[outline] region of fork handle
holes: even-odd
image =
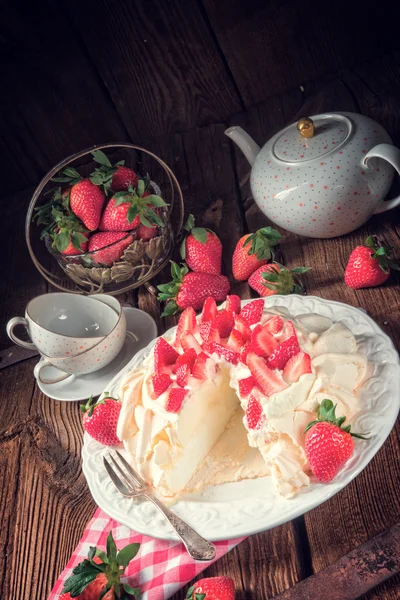
[[[161,511],[168,520],[182,541],[191,557],[198,561],[210,561],[214,559],[216,555],[216,550],[215,545],[205,539],[201,536],[184,521],[180,518],[155,497],[151,494],[144,494],[148,499],[152,501],[155,506]]]

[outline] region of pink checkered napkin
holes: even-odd
[[[166,600],[182,587],[205,569],[212,562],[199,562],[192,559],[186,551],[182,543],[158,540],[135,532],[111,519],[102,510],[97,509],[92,520],[88,524],[81,540],[64,570],[61,574],[50,595],[48,600],[56,600],[61,593],[65,579],[70,576],[73,568],[87,556],[90,546],[96,546],[104,550],[108,533],[112,530],[115,542],[119,549],[130,543],[141,543],[138,554],[131,562],[125,572],[125,578],[133,588],[137,584],[142,590],[141,600]],[[233,548],[245,538],[241,537],[232,540],[216,542],[217,554],[213,562]]]

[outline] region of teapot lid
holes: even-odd
[[[272,148],[272,153],[276,159],[288,163],[303,163],[321,158],[336,151],[345,144],[351,133],[353,128],[351,121],[343,115],[333,113],[329,114],[318,115],[312,119],[303,119],[297,124],[293,124],[280,132],[277,136]],[[306,131],[300,132],[304,122]]]

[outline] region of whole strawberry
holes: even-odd
[[[70,197],[70,187],[63,190],[59,187],[54,190],[50,202],[42,205],[35,209],[36,213],[33,219],[37,219],[37,224],[45,226],[41,234],[42,239],[48,236],[51,240],[53,249],[58,251],[64,255],[77,255],[86,252],[88,247],[88,243],[89,233],[82,223],[71,210],[69,205]]]
[[[183,263],[181,267],[172,261],[171,266],[171,272],[173,279],[170,283],[159,285],[158,288],[161,292],[158,296],[158,300],[168,301],[162,316],[175,314],[180,309],[184,309],[191,306],[195,310],[200,310],[208,297],[212,297],[217,302],[225,300],[230,288],[229,280],[225,276],[199,272],[189,272],[187,265]]]
[[[137,237],[138,239],[147,240],[151,239],[157,236],[158,234],[158,227],[155,225],[148,227],[144,225],[140,225],[137,230]]]
[[[235,279],[241,281],[246,281],[255,270],[261,266],[267,263],[270,259],[274,257],[273,247],[279,243],[281,236],[279,232],[270,227],[265,227],[252,234],[247,234],[241,237],[237,244],[232,257],[232,271]]]
[[[106,231],[93,234],[90,239],[88,248],[89,252],[96,252],[92,256],[93,261],[99,264],[110,266],[121,257],[124,251],[133,241],[133,236],[124,231],[122,232]]]
[[[89,231],[93,231],[97,229],[100,223],[101,213],[105,198],[105,194],[98,186],[94,184],[88,179],[84,179],[72,186],[70,193],[70,205],[71,209],[76,216],[80,218]]]
[[[233,580],[229,577],[211,577],[198,580],[194,585],[189,588],[186,596],[186,600],[234,600],[235,596],[235,592]]]
[[[299,267],[289,270],[277,263],[260,266],[250,277],[248,283],[259,295],[264,297],[277,294],[284,295],[295,293],[304,293],[304,288],[295,280],[295,275],[307,272],[310,267]]]
[[[92,152],[93,160],[100,165],[89,176],[90,180],[95,184],[103,188],[106,195],[110,195],[112,191],[116,192],[129,189],[129,187],[135,188],[138,183],[138,176],[133,170],[125,166],[125,161],[122,160],[112,165],[106,154],[102,150],[97,150]]]
[[[87,252],[89,239],[88,234],[83,233],[79,233],[73,232],[69,237],[69,242],[67,247],[63,251],[62,249],[60,254],[73,256],[81,254]],[[64,233],[60,229],[57,234],[58,239]]]
[[[138,183],[138,175],[131,169],[125,166],[120,165],[122,166],[118,166],[117,171],[113,174],[111,184],[111,188],[116,192],[126,190],[130,187],[135,188]]]
[[[352,252],[349,258],[345,273],[345,282],[350,288],[355,289],[378,286],[386,281],[390,275],[390,267],[399,271],[399,265],[390,258],[392,250],[390,246],[382,246],[375,236],[371,236],[366,239],[365,245],[356,247]]]
[[[72,211],[83,223],[89,231],[95,231],[98,227],[105,198],[105,194],[98,184],[93,183],[92,178],[82,178],[78,171],[72,167],[66,167],[60,171],[58,176],[52,178],[52,181],[69,184],[69,207]]]
[[[137,598],[140,594],[139,588],[133,588],[126,583],[121,582],[121,578],[130,561],[135,557],[139,550],[140,543],[132,543],[118,551],[111,531],[106,540],[106,551],[99,550],[94,546],[89,548],[88,558],[79,563],[73,570],[71,576],[66,579],[59,600],[68,600],[75,598],[82,600],[117,600],[128,600],[132,598]]]
[[[346,417],[336,418],[335,411],[336,407],[330,399],[324,399],[319,408],[317,416],[319,420],[309,423],[305,430],[305,449],[307,458],[312,471],[316,478],[321,482],[326,483],[332,480],[345,463],[349,460],[353,453],[354,449],[354,443],[352,437],[356,437],[362,439],[368,439],[361,435],[350,432],[350,426],[342,427]]]
[[[214,232],[205,228],[195,227],[195,223],[193,215],[189,215],[188,219],[183,228],[190,233],[183,241],[180,248],[182,260],[185,260],[190,269],[196,272],[203,272],[218,275],[221,273],[222,250],[222,245],[220,240]]]
[[[121,408],[120,403],[114,398],[106,396],[94,402],[92,395],[89,399],[87,403],[80,405],[81,412],[84,413],[83,420],[83,427],[92,438],[101,443],[107,446],[113,446],[120,445],[120,441],[116,434],[117,424]]]
[[[101,231],[125,231],[135,229],[141,224],[150,227],[157,225],[161,227],[165,225],[161,218],[155,210],[155,208],[164,207],[167,205],[160,196],[151,194],[147,189],[145,180],[140,179],[136,188],[129,188],[128,191],[121,191],[114,194],[107,204],[102,215],[99,227]]]

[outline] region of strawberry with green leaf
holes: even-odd
[[[336,407],[330,399],[324,399],[320,404],[317,415],[317,420],[309,423],[305,430],[305,447],[306,455],[312,471],[316,478],[323,483],[327,483],[333,479],[339,471],[350,458],[354,451],[354,446],[353,437],[365,440],[368,439],[363,435],[352,433],[350,425],[342,426],[347,417],[344,416],[337,418],[335,414]]]
[[[168,206],[161,197],[157,195],[149,193],[148,188],[149,180],[139,179],[136,189],[129,185],[128,191],[121,191],[114,194],[107,204],[102,215],[99,227],[103,231],[126,231],[134,229],[142,225],[150,228],[155,225],[161,227],[165,225],[162,219],[155,209]]]
[[[138,183],[138,176],[133,170],[125,166],[125,161],[122,160],[112,165],[109,159],[104,152],[100,150],[97,150],[92,153],[93,158],[100,166],[96,168],[89,178],[94,184],[102,187],[107,196],[111,194],[109,193],[127,190],[130,187],[135,188]]]
[[[389,278],[391,268],[395,270],[400,270],[400,264],[391,258],[392,250],[391,246],[383,246],[375,236],[369,236],[366,240],[365,245],[358,246],[351,252],[345,272],[345,282],[350,288],[355,289],[378,286],[385,282]]]
[[[230,284],[228,278],[222,275],[218,275],[200,272],[190,272],[185,262],[181,266],[171,261],[171,272],[173,280],[166,284],[162,284],[158,286],[160,293],[157,299],[167,302],[162,316],[172,315],[177,312],[191,306],[195,310],[200,310],[208,296],[219,302],[225,300],[230,288]]]
[[[83,178],[74,167],[66,167],[60,171],[59,175],[51,180],[60,183],[68,183],[70,187],[69,200],[69,206],[72,211],[84,224],[88,230],[93,231],[97,229],[99,225],[103,206],[105,198],[105,194],[99,186],[95,184],[88,178]]]
[[[211,577],[199,579],[195,584],[190,587],[186,596],[186,600],[234,600],[235,596],[235,592],[233,580],[229,577],[223,576]]]
[[[115,446],[120,445],[120,441],[116,434],[117,425],[121,407],[121,405],[118,400],[110,396],[106,392],[102,398],[96,401],[91,395],[86,404],[80,404],[80,410],[83,415],[83,427],[91,437],[100,443],[109,446]]]
[[[293,293],[300,294],[304,293],[304,288],[295,276],[309,271],[311,267],[297,267],[290,270],[277,263],[260,266],[250,277],[248,283],[259,295],[264,297],[277,294],[286,295]]]
[[[37,219],[37,225],[46,225],[41,233],[41,240],[49,236],[51,240],[53,249],[58,251],[64,255],[77,255],[86,252],[88,247],[89,231],[69,208],[69,189],[61,191],[61,187],[57,187],[52,194],[52,198],[50,202],[36,208],[36,213],[33,219]]]
[[[247,234],[241,237],[237,244],[232,257],[232,272],[235,279],[241,281],[246,281],[254,271],[275,257],[273,248],[279,243],[281,236],[279,232],[271,227],[265,227],[252,234]]]
[[[70,600],[74,598],[81,600],[130,600],[140,597],[140,589],[131,587],[128,583],[120,581],[129,563],[138,554],[140,543],[130,543],[118,552],[117,548],[111,531],[106,539],[106,551],[101,550],[94,546],[90,547],[88,554],[88,558],[79,563],[73,570],[71,576],[66,579],[59,600]]]
[[[188,232],[181,245],[180,250],[182,259],[186,261],[187,264],[192,271],[209,273],[217,275],[221,275],[222,247],[221,241],[213,231],[200,227],[195,227],[194,215],[190,214],[183,228]]]

